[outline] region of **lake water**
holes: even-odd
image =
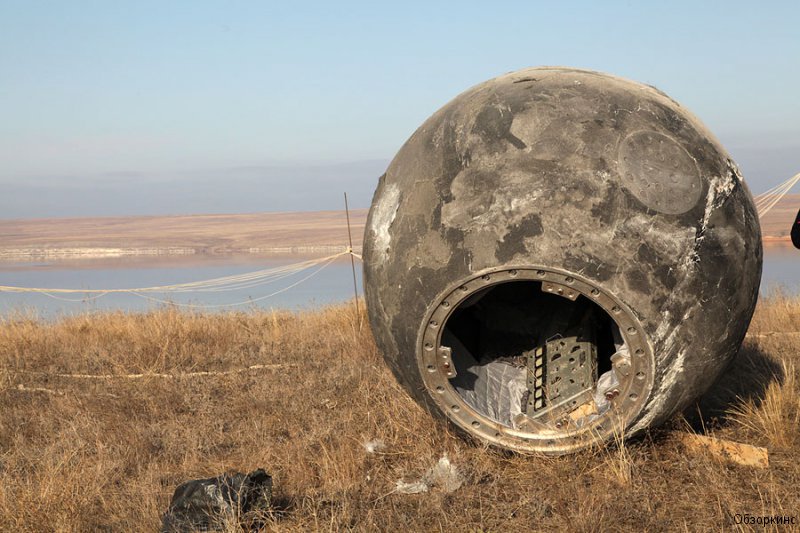
[[[158,286],[211,279],[292,264],[308,259],[303,257],[276,258],[249,257],[177,258],[154,259],[141,257],[90,262],[0,263],[0,285],[27,287],[99,289]],[[269,285],[231,292],[177,293],[151,294],[156,298],[182,304],[208,306],[208,310],[245,310],[254,308],[302,310],[353,299],[352,271],[349,258],[344,257],[335,261],[302,283],[274,296],[254,302],[250,301],[286,288],[314,272],[314,268],[293,275]],[[43,318],[89,311],[114,310],[140,311],[155,308],[162,304],[127,293],[110,294],[98,299],[83,299],[81,294],[62,296],[79,300],[74,302],[61,301],[41,294],[0,293],[0,315],[7,315],[14,311],[32,311]],[[789,293],[800,294],[800,251],[788,246],[771,246],[766,249],[761,291],[767,292],[782,285]],[[360,263],[356,262],[359,295],[363,295]],[[231,307],[210,307],[239,302],[247,303]]]

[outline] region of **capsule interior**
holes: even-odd
[[[449,382],[466,403],[481,415],[510,428],[532,432],[573,429],[583,427],[607,411],[620,384],[612,364],[614,354],[627,355],[624,341],[614,320],[598,305],[581,294],[574,300],[544,291],[540,281],[521,280],[502,283],[479,290],[461,302],[444,324],[440,346],[449,348],[455,373]]]

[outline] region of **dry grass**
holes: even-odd
[[[635,442],[561,458],[515,456],[466,442],[435,422],[405,395],[384,366],[367,330],[358,332],[352,307],[343,306],[302,314],[258,312],[217,315],[188,314],[168,309],[142,315],[112,314],[71,317],[52,323],[17,317],[0,326],[0,531],[125,531],[156,530],[174,488],[187,479],[213,476],[227,470],[267,469],[274,476],[276,509],[266,520],[267,530],[447,530],[470,531],[562,530],[592,531],[733,528],[733,514],[800,516],[798,415],[798,353],[800,324],[800,300],[777,295],[761,303],[748,338],[729,374],[699,406],[699,414],[687,422],[716,436],[770,448],[770,469],[756,470],[724,463],[708,454],[688,454],[668,427]],[[435,487],[428,494],[397,494],[396,480],[417,480],[445,453],[464,475],[467,482],[452,494]],[[123,374],[143,372],[174,373],[177,377],[103,380],[57,377],[59,373]],[[186,372],[235,370],[256,364],[286,366],[219,375],[179,377]],[[386,444],[383,450],[368,454],[363,443],[377,438]],[[688,423],[676,418],[671,427],[680,429]]]

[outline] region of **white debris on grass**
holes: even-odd
[[[430,487],[426,483],[422,481],[412,482],[405,482],[399,479],[396,483],[396,487],[395,492],[403,494],[416,494],[421,493],[428,492]]]
[[[419,481],[407,482],[401,480],[397,480],[395,492],[406,494],[414,494],[427,492],[433,487],[437,487],[446,492],[452,492],[460,488],[464,482],[464,478],[459,470],[449,459],[445,453],[439,460],[436,465],[430,468]]]
[[[366,452],[371,454],[383,451],[386,447],[385,443],[379,439],[369,440],[364,442],[363,445]]]
[[[462,486],[464,482],[464,478],[457,467],[451,462],[445,454],[437,463],[436,465],[427,471],[423,479],[431,486],[436,486],[447,492],[453,492]]]

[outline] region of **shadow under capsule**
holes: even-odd
[[[695,432],[704,434],[707,429],[726,426],[730,421],[730,414],[734,408],[751,401],[759,408],[764,399],[768,388],[774,381],[782,385],[785,377],[783,368],[777,360],[770,356],[752,341],[746,340],[729,366],[717,379],[710,389],[696,402],[684,411],[683,415],[686,421]]]

